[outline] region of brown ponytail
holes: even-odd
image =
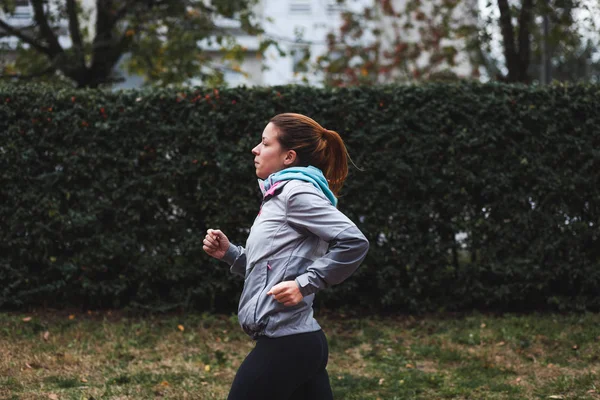
[[[336,196],[339,191],[342,187],[348,175],[348,164],[347,160],[348,154],[344,142],[338,133],[331,130],[323,129],[323,135],[327,144],[324,156],[326,166],[324,167],[323,172],[329,182],[330,188]]]
[[[297,155],[297,166],[314,166],[320,169],[325,176],[333,193],[337,196],[343,185],[348,173],[348,152],[342,139],[338,133],[324,128],[311,118],[300,114],[287,113],[274,116],[271,121],[278,129],[278,139],[282,147],[287,150],[294,150]]]

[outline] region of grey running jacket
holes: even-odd
[[[243,276],[245,281],[238,309],[238,318],[242,329],[254,339],[262,336],[277,337],[300,333],[317,331],[321,328],[313,317],[312,305],[316,292],[345,280],[356,270],[367,254],[369,242],[353,222],[331,204],[324,194],[310,183],[298,180],[281,182],[272,195],[266,196],[252,227],[245,248],[231,244],[223,258],[231,267],[231,272]],[[272,287],[281,282],[295,280],[304,298],[295,306],[287,307],[266,294]]]

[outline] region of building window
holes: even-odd
[[[299,15],[310,15],[311,13],[311,0],[292,0],[290,3],[290,14]]]
[[[14,19],[25,20],[29,20],[33,18],[33,16],[30,10],[26,8],[15,8],[17,9],[13,12],[15,13],[10,14],[10,18]]]
[[[338,0],[329,0],[326,5],[326,13],[329,15],[334,15],[338,14],[344,10],[344,7],[342,3],[337,1]]]
[[[21,20],[30,20],[34,17],[28,0],[16,0],[14,3],[15,7],[12,13],[7,15],[9,18]]]

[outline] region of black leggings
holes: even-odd
[[[241,365],[234,379],[228,400],[306,400],[329,400],[333,398],[326,367],[328,359],[328,345],[324,334],[322,330],[314,332],[298,334],[276,338],[262,338],[258,339],[255,347],[248,355]]]

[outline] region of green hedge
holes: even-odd
[[[27,86],[0,86],[0,308],[32,306],[131,307],[159,310],[178,308],[234,310],[243,284],[226,267],[203,254],[201,241],[207,227],[220,228],[234,241],[242,245],[261,203],[250,154],[270,116],[283,112],[303,112],[342,135],[359,170],[352,167],[339,206],[371,240],[371,250],[359,271],[343,284],[319,295],[321,305],[412,311],[470,309],[600,309],[600,86],[525,87],[500,85],[440,84],[432,85],[329,89],[301,87],[214,90],[206,89],[111,92],[50,90]]]

